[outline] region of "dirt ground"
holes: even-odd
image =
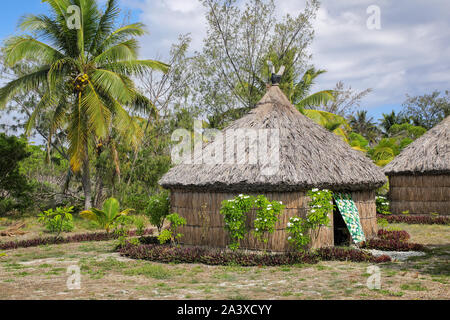
[[[422,243],[433,249],[425,256],[412,258],[407,261],[379,264],[381,289],[370,290],[367,286],[368,280],[372,278],[368,263],[336,262],[322,262],[316,265],[303,265],[272,267],[209,266],[197,264],[164,264],[133,260],[121,257],[114,252],[114,242],[96,242],[56,245],[5,251],[0,252],[0,300],[28,299],[32,300],[45,299],[55,300],[68,299],[225,299],[237,300],[248,299],[450,299],[449,281],[450,277],[450,226],[437,226],[396,224],[391,226],[408,231],[412,237],[411,241]],[[69,290],[67,286],[67,270],[68,266],[78,266],[81,271],[80,290]]]

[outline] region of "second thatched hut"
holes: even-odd
[[[290,102],[277,85],[273,85],[251,112],[222,131],[223,135],[219,142],[227,145],[219,156],[226,161],[214,163],[202,161],[202,155],[195,155],[190,163],[179,164],[170,170],[159,182],[162,186],[171,190],[171,200],[172,210],[187,219],[187,224],[181,231],[184,235],[183,240],[185,244],[210,246],[223,248],[229,244],[229,239],[224,227],[224,220],[220,212],[222,201],[231,199],[240,194],[264,195],[270,200],[281,201],[286,207],[274,233],[270,237],[265,249],[276,251],[286,251],[290,249],[287,239],[286,226],[289,219],[295,216],[305,217],[308,209],[307,191],[315,188],[319,188],[351,194],[358,210],[361,223],[366,238],[373,238],[377,232],[375,190],[385,183],[386,179],[382,171],[360,152],[353,149],[339,137],[325,129],[300,113]],[[236,131],[247,130],[271,130],[277,133],[278,141],[269,145],[268,151],[280,151],[275,158],[259,151],[256,162],[252,161],[249,154],[254,146],[251,135],[245,137],[239,136],[237,140],[246,143],[244,148],[229,146],[229,141],[236,141]],[[332,246],[341,240],[346,228],[344,221],[338,212],[330,213],[331,223],[329,227],[320,229],[319,233],[312,239],[312,247]],[[261,249],[263,245],[256,240],[250,233],[241,243],[241,248],[254,249]],[[203,146],[203,155],[217,154],[217,140]],[[248,215],[248,228],[253,229],[254,212]],[[275,169],[272,173],[268,168]]]
[[[408,146],[392,161],[384,168],[384,172],[389,176],[389,192],[390,204],[392,213],[397,214],[405,213],[426,215],[434,213],[442,215],[450,215],[450,115],[440,123]]]

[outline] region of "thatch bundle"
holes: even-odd
[[[407,211],[411,214],[425,214],[436,213],[444,215],[450,214],[450,116],[412,143],[398,156],[384,168],[385,173],[389,176],[390,186],[389,196],[391,201],[391,211],[396,214]]]
[[[360,152],[353,149],[339,137],[325,129],[300,113],[289,101],[277,86],[272,86],[256,107],[247,115],[233,123],[223,131],[223,138],[207,143],[203,148],[203,154],[210,155],[214,154],[218,143],[224,144],[223,151],[224,163],[202,163],[201,155],[195,154],[191,164],[180,164],[171,169],[161,180],[160,184],[172,191],[171,200],[172,210],[187,219],[187,225],[180,230],[184,235],[183,241],[187,244],[225,247],[230,241],[224,229],[224,221],[220,211],[222,201],[231,199],[241,193],[255,194],[263,194],[270,200],[282,201],[286,206],[285,212],[274,233],[270,235],[268,245],[259,244],[251,233],[241,242],[241,246],[248,249],[265,249],[275,251],[289,251],[286,230],[288,218],[296,216],[305,217],[308,209],[308,198],[305,191],[315,188],[325,188],[335,191],[351,192],[359,211],[362,226],[367,238],[373,237],[377,234],[375,196],[374,190],[385,183],[386,179],[382,171]],[[249,161],[249,153],[252,148],[252,141],[246,143],[245,148],[229,147],[229,141],[234,141],[235,129],[266,129],[278,131],[278,144],[270,143],[269,152],[278,147],[277,170],[269,174],[264,170],[274,164],[266,154],[258,154],[258,160],[255,164]],[[320,231],[313,235],[312,247],[330,246],[334,245],[334,231],[332,221],[329,227],[322,227]],[[252,228],[254,212],[250,212],[248,218],[248,229]],[[259,161],[267,156],[269,161]],[[231,160],[226,157],[231,155],[235,158]]]

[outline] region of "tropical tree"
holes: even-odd
[[[351,117],[349,123],[353,131],[361,135],[367,139],[372,143],[376,142],[379,132],[379,130],[373,120],[373,117],[368,117],[366,109],[362,111],[357,111],[356,115]]]
[[[80,213],[81,217],[82,217],[93,222],[108,233],[109,233],[112,227],[131,212],[134,210],[132,209],[127,209],[123,211],[120,211],[120,205],[118,200],[114,198],[110,198],[104,202],[102,210],[94,208],[90,210],[86,210]]]
[[[391,127],[395,125],[399,125],[405,123],[410,123],[409,119],[402,116],[398,114],[393,110],[392,112],[388,114],[384,114],[383,112],[382,116],[383,118],[379,120],[380,122],[380,127],[382,128],[382,132],[385,137],[389,137]]]
[[[127,109],[131,107],[142,112],[152,112],[152,103],[136,90],[132,77],[143,74],[152,69],[165,71],[169,68],[166,64],[152,60],[138,60],[138,42],[135,38],[145,33],[144,24],[138,23],[117,27],[116,22],[120,12],[117,0],[108,0],[103,11],[99,8],[96,0],[42,0],[50,5],[51,15],[26,15],[19,24],[22,31],[29,31],[31,35],[13,36],[7,40],[4,50],[5,61],[10,67],[22,62],[27,62],[33,67],[30,72],[7,83],[0,91],[0,107],[4,105],[16,95],[25,93],[39,88],[44,94],[35,107],[26,125],[26,133],[30,133],[39,114],[44,110],[53,110],[50,133],[48,139],[49,144],[57,130],[67,131],[68,148],[71,170],[75,173],[82,171],[82,179],[86,209],[91,208],[90,153],[103,140],[111,136],[111,131],[129,138],[129,143],[135,146],[139,143],[139,129]],[[74,28],[69,22],[72,17],[68,12],[73,9],[73,5],[79,8],[79,26]]]

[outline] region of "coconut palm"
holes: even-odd
[[[167,64],[152,60],[138,60],[138,42],[135,37],[142,36],[145,32],[143,23],[136,23],[116,28],[116,21],[119,16],[118,0],[108,0],[103,11],[99,8],[96,0],[42,0],[50,5],[50,15],[26,15],[19,24],[22,31],[29,31],[31,35],[14,36],[8,39],[4,48],[5,62],[12,67],[19,63],[27,62],[33,67],[32,71],[6,84],[0,91],[0,107],[3,106],[17,94],[28,92],[39,88],[43,95],[30,117],[26,126],[28,135],[35,124],[37,116],[45,110],[52,110],[50,137],[59,129],[67,131],[68,147],[71,169],[75,173],[82,171],[86,210],[91,206],[89,151],[100,141],[109,137],[112,128],[120,134],[129,137],[131,144],[138,144],[136,132],[140,130],[127,111],[130,106],[142,112],[149,112],[152,107],[151,102],[136,90],[132,77],[144,74],[151,69],[167,70]],[[80,28],[74,30],[68,22],[70,6],[78,6],[80,14]]]

